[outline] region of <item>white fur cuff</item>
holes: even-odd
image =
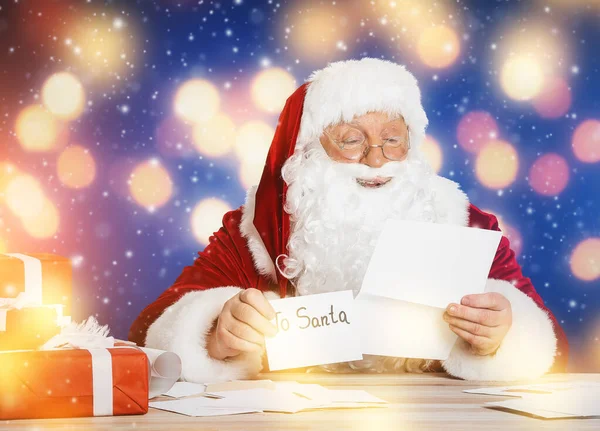
[[[250,378],[259,373],[262,367],[260,359],[257,355],[249,356],[245,354],[238,355],[230,360],[219,360],[209,357],[206,348],[206,337],[215,320],[220,313],[225,302],[243,289],[236,287],[220,287],[190,292],[181,297],[178,301],[166,309],[163,313],[148,329],[145,345],[149,347],[173,352],[179,355],[182,361],[182,380],[201,383],[233,380]]]
[[[510,301],[512,309],[512,325],[495,355],[481,356],[471,353],[468,344],[461,339],[458,340],[443,366],[449,374],[468,380],[490,380],[507,381],[537,378],[547,372],[553,364],[556,351],[557,342],[551,321],[546,312],[540,308],[532,299],[505,280],[488,279],[485,292],[498,292],[504,296]]]

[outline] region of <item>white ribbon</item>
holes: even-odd
[[[42,305],[42,264],[39,259],[20,253],[2,253],[4,255],[18,259],[22,261],[24,265],[25,276],[24,277],[24,295],[27,299],[26,300],[27,304],[33,306]],[[19,301],[20,302],[24,299],[21,297]]]
[[[113,390],[112,357],[110,352],[106,349],[88,349],[92,357],[92,374],[93,396],[93,416],[113,416]]]

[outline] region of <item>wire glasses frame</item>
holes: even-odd
[[[346,159],[351,160],[360,160],[367,155],[371,148],[381,148],[385,158],[392,161],[398,161],[403,159],[411,148],[410,143],[410,130],[407,125],[407,138],[405,139],[398,136],[382,139],[383,145],[364,145],[367,140],[365,135],[359,131],[363,139],[353,139],[342,141],[335,140],[325,129],[323,132],[329,139],[337,145]]]

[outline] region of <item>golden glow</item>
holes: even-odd
[[[422,145],[421,149],[426,159],[429,163],[436,174],[440,171],[442,164],[443,155],[439,143],[431,136],[427,135]]]
[[[254,79],[252,83],[251,92],[252,98],[255,104],[261,109],[269,113],[279,113],[284,106],[286,99],[296,90],[296,80],[292,75],[282,68],[271,68],[260,72]]]
[[[98,14],[90,20],[86,19],[81,21],[68,36],[65,42],[65,48],[70,54],[72,58],[83,66],[89,74],[97,78],[104,78],[118,75],[133,67],[135,58],[135,33],[131,31],[126,31],[113,27],[113,20],[102,14]]]
[[[96,173],[96,164],[94,159],[87,149],[81,146],[76,145],[68,148],[63,151],[58,158],[57,165],[57,171],[59,179],[65,186],[76,189],[86,187],[91,184],[95,177]]]
[[[257,184],[263,171],[267,156],[274,133],[274,129],[265,123],[257,121],[251,121],[244,124],[239,130],[236,138],[235,147],[235,151],[241,162],[239,176],[241,184],[246,188],[251,186]]]
[[[571,270],[574,276],[585,281],[593,281],[600,278],[600,238],[589,238],[580,242],[575,248],[572,254],[570,262]]]
[[[45,198],[44,193],[38,181],[32,176],[24,174],[17,174],[7,185],[5,191],[5,200],[8,207],[19,218],[32,217],[39,215],[43,208]]]
[[[420,34],[417,45],[417,52],[422,62],[426,65],[432,68],[444,68],[453,64],[456,60],[460,52],[460,41],[454,30],[444,25],[437,25],[439,26],[428,27]]]
[[[220,103],[220,97],[217,88],[211,83],[205,80],[195,79],[186,82],[179,87],[176,93],[174,101],[174,110],[176,115],[183,120],[188,122],[195,123],[208,121],[219,111]]]
[[[541,93],[547,81],[556,76],[561,76],[565,71],[566,66],[572,64],[568,54],[573,50],[568,47],[569,35],[554,23],[538,17],[526,17],[517,23],[510,23],[499,31],[493,42],[495,67],[499,72],[500,83],[503,90],[512,99],[521,101],[533,99]]]
[[[538,95],[544,83],[544,75],[540,63],[534,58],[522,55],[509,58],[504,64],[501,71],[501,85],[506,94],[511,98],[517,100],[530,100]]]
[[[269,148],[274,135],[274,129],[266,123],[258,121],[249,121],[240,127],[237,134],[234,147],[236,154],[243,163],[256,164],[262,164],[264,165]]]
[[[58,230],[60,222],[59,212],[55,205],[51,201],[44,197],[42,203],[42,209],[38,214],[32,217],[26,217],[22,218],[23,228],[31,237],[39,239],[44,239],[53,237]]]
[[[67,120],[71,120],[76,119],[80,115],[84,108],[85,98],[83,87],[80,82],[74,75],[64,72],[53,74],[47,79],[42,88],[42,99],[44,104],[51,113],[60,118]]]
[[[194,235],[199,242],[205,245],[209,243],[209,237],[222,226],[222,220],[225,213],[232,210],[226,202],[216,198],[208,198],[199,202],[195,207],[192,213],[191,220],[192,230]]]
[[[264,169],[264,165],[245,163],[241,163],[239,170],[239,179],[241,184],[244,189],[247,189],[253,186],[258,184],[262,175]]]
[[[572,147],[575,155],[580,161],[588,163],[600,162],[600,121],[595,119],[591,119],[584,121],[578,125],[574,133],[572,141]]]
[[[225,114],[219,113],[210,120],[205,122],[201,122],[194,125],[193,132],[193,141],[195,148],[202,154],[211,157],[217,157],[222,156],[230,152],[234,145],[236,137],[235,123]]]
[[[6,242],[1,237],[0,240],[0,253],[6,253],[8,249],[7,246]]]
[[[165,204],[170,199],[173,189],[173,184],[170,176],[167,170],[156,159],[152,159],[136,166],[131,174],[128,182],[130,193],[135,202],[151,211]]]
[[[477,156],[475,164],[475,172],[480,183],[486,187],[494,189],[501,189],[507,187],[515,181],[518,170],[518,156],[516,151],[513,146],[503,141],[497,140],[491,142],[482,148]]]
[[[16,121],[15,130],[18,139],[24,150],[34,152],[41,152],[54,150],[56,146],[60,130],[60,125],[52,114],[40,105],[32,105],[21,111]]]
[[[357,31],[359,26],[350,19],[350,10],[344,8],[342,2],[338,2],[335,6],[319,5],[307,1],[295,2],[289,14],[289,22],[284,29],[284,39],[288,39],[293,53],[301,57],[304,62],[319,63],[332,60],[342,55],[347,49],[346,43],[354,37],[353,26]]]

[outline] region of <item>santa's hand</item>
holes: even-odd
[[[512,311],[510,302],[501,294],[494,292],[469,295],[463,297],[460,304],[449,304],[444,315],[444,320],[449,323],[450,329],[469,344],[473,353],[480,355],[489,355],[495,353],[511,326],[512,322]]]
[[[277,328],[269,321],[275,318],[275,311],[262,292],[253,288],[243,290],[225,303],[214,327],[208,337],[207,350],[210,356],[217,359],[223,359],[237,355],[243,352],[248,352],[260,354],[264,351],[264,336],[274,336],[277,332]]]

